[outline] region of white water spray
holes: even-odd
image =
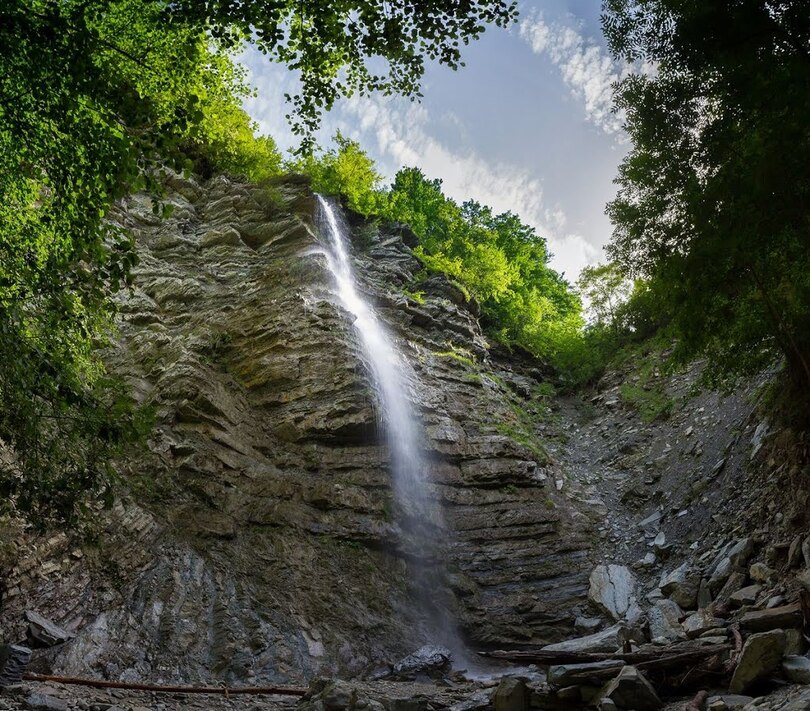
[[[395,496],[402,512],[410,518],[421,519],[421,528],[436,517],[428,495],[425,462],[421,452],[419,432],[407,395],[406,364],[395,348],[383,325],[371,308],[358,292],[345,238],[332,207],[326,199],[317,195],[331,249],[326,255],[329,268],[335,279],[341,304],[355,317],[354,326],[371,370],[389,446]],[[420,553],[430,555],[432,551],[424,551]]]

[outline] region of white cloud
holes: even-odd
[[[542,182],[526,170],[509,164],[487,161],[474,151],[460,152],[453,151],[429,134],[431,115],[422,105],[400,100],[375,97],[362,99],[356,98],[345,103],[344,112],[349,120],[345,129],[348,134],[365,144],[369,136],[376,142],[377,150],[372,152],[384,157],[388,166],[417,166],[429,177],[441,177],[445,194],[458,201],[474,199],[490,206],[497,212],[512,211],[537,230],[538,234],[547,238],[554,257],[553,266],[573,279],[583,267],[599,258],[600,250],[586,241],[582,235],[566,230],[566,216],[559,206],[548,207],[545,203]]]
[[[559,70],[564,81],[574,95],[583,102],[586,118],[607,134],[620,134],[625,116],[613,112],[612,85],[626,74],[628,68],[619,67],[597,43],[585,39],[576,29],[562,24],[546,22],[542,14],[534,14],[520,24],[520,36],[528,42],[536,54],[546,55]]]
[[[337,130],[358,141],[376,161],[380,170],[390,178],[403,166],[418,166],[429,178],[442,178],[445,194],[458,201],[474,199],[490,206],[497,212],[512,211],[547,239],[553,256],[552,266],[573,281],[583,267],[600,259],[602,250],[569,225],[565,212],[559,204],[548,205],[544,195],[543,184],[535,171],[508,163],[485,159],[476,149],[453,149],[435,137],[433,130],[438,122],[454,126],[457,134],[464,135],[467,129],[464,117],[446,109],[437,119],[423,105],[399,98],[357,97],[339,102],[333,111],[325,115],[318,139],[326,145]],[[283,99],[285,92],[296,91],[297,78],[284,67],[272,64],[256,51],[247,51],[240,60],[249,69],[249,80],[258,88],[258,96],[245,102],[246,111],[257,121],[262,132],[272,135],[282,150],[293,148],[298,144],[284,117],[290,108]]]

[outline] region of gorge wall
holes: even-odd
[[[413,368],[409,393],[423,425],[434,494],[444,508],[444,561],[423,560],[404,543],[397,523],[374,395],[349,317],[338,305],[314,223],[315,199],[305,180],[292,177],[258,188],[220,176],[204,184],[174,176],[169,187],[170,219],[155,217],[149,197],[137,195],[123,202],[114,218],[136,236],[139,256],[133,292],[121,299],[120,331],[107,360],[144,403],[154,407],[157,424],[146,446],[120,461],[122,493],[111,512],[99,512],[97,543],[78,544],[65,534],[44,537],[25,532],[27,547],[9,578],[0,620],[9,638],[24,636],[23,610],[32,604],[77,636],[41,663],[55,671],[149,680],[303,680],[317,673],[355,674],[408,652],[431,638],[429,611],[413,606],[414,565],[444,568],[446,584],[434,590],[437,603],[450,609],[471,648],[552,642],[572,635],[575,616],[585,609],[598,508],[568,498],[538,436],[544,420],[543,374],[536,363],[489,349],[471,304],[444,278],[422,276],[408,228],[351,220],[353,245],[362,286]]]

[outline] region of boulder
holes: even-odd
[[[599,699],[611,699],[618,709],[632,709],[636,711],[655,711],[663,705],[653,687],[640,671],[631,666],[624,666],[618,675],[603,688],[598,695]]]
[[[753,540],[747,537],[734,542],[730,542],[723,547],[706,570],[706,574],[709,578],[709,585],[712,590],[717,590],[723,585],[733,571],[741,569],[746,563],[753,551]]]
[[[549,667],[548,678],[548,683],[558,687],[594,682],[598,685],[606,678],[610,676],[626,664],[621,660],[603,660],[584,663],[553,665]]]
[[[513,677],[506,677],[501,680],[492,697],[492,701],[495,711],[528,711],[530,694],[525,682],[521,679]]]
[[[647,617],[649,624],[650,637],[652,640],[663,639],[670,641],[685,639],[686,635],[679,619],[684,615],[681,609],[673,600],[665,599],[657,601],[647,612]]]
[[[565,652],[615,652],[620,646],[619,634],[621,629],[620,625],[616,624],[597,633],[552,644],[542,647],[542,651]]]
[[[624,618],[638,609],[635,592],[636,588],[636,581],[631,571],[625,566],[609,564],[597,566],[590,575],[589,599],[615,620]]]
[[[803,656],[786,656],[782,663],[782,670],[785,677],[789,680],[794,683],[807,685],[810,684],[810,658]]]
[[[789,628],[800,627],[802,623],[802,615],[799,602],[793,604],[762,610],[747,612],[738,619],[742,629],[753,632],[759,632],[781,628]]]
[[[698,581],[691,568],[690,564],[686,562],[668,574],[664,574],[661,579],[659,586],[663,594],[675,602],[683,609],[694,609],[697,599],[698,585]]]
[[[772,579],[776,575],[776,571],[771,568],[766,564],[761,562],[753,563],[749,570],[749,574],[752,580],[761,583],[765,583]]]
[[[30,694],[25,700],[26,707],[30,709],[46,711],[69,711],[70,707],[66,701],[57,697],[37,691]]]
[[[689,639],[698,637],[709,630],[712,630],[723,626],[724,622],[716,617],[707,609],[701,609],[689,616],[682,624],[683,629]]]
[[[604,621],[600,618],[595,618],[580,616],[575,619],[575,627],[577,631],[587,633],[589,634],[597,631],[602,625]]]
[[[754,584],[743,588],[732,594],[729,599],[730,603],[734,606],[750,605],[755,603],[762,590],[762,586],[758,584]]]
[[[35,612],[29,610],[25,612],[25,618],[29,622],[27,633],[29,644],[36,647],[51,647],[65,642],[76,636]]]
[[[451,666],[452,654],[447,648],[434,645],[425,645],[415,652],[407,656],[395,664],[393,670],[396,676],[402,678],[412,678],[418,674],[426,674],[433,677],[439,677],[449,671]]]
[[[0,688],[20,683],[30,661],[32,652],[29,648],[17,645],[2,645],[0,648]]]
[[[735,694],[744,692],[754,683],[778,669],[783,657],[786,642],[784,632],[780,630],[771,630],[771,631],[753,634],[745,641],[728,690]]]

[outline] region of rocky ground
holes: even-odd
[[[88,676],[119,681],[229,685],[312,684],[304,700],[272,696],[199,696],[70,687],[27,681],[0,694],[0,708],[143,709],[208,708],[265,709],[301,704],[302,711],[517,711],[564,708],[682,708],[699,690],[708,694],[695,708],[810,708],[807,650],[808,611],[801,592],[810,589],[810,459],[808,439],[769,422],[760,406],[763,378],[742,385],[729,397],[695,389],[701,365],[671,376],[659,371],[660,353],[640,351],[586,394],[555,396],[540,364],[487,343],[477,321],[477,308],[446,280],[421,274],[407,227],[351,222],[361,285],[409,358],[411,398],[424,423],[433,489],[444,515],[428,525],[445,547],[445,561],[421,559],[409,544],[389,482],[373,394],[347,315],[337,307],[313,217],[314,199],[305,182],[293,177],[261,189],[219,177],[205,184],[174,178],[171,185],[172,217],[162,222],[141,195],[123,203],[117,219],[137,236],[140,258],[133,292],[122,301],[121,334],[108,362],[156,412],[157,424],[147,448],[120,462],[125,485],[112,511],[99,512],[92,541],[59,530],[43,535],[19,520],[0,521],[3,641],[35,645],[30,671]],[[396,681],[395,661],[436,636],[436,617],[414,603],[423,570],[440,571],[433,611],[449,611],[466,643],[467,676],[427,667]]]

